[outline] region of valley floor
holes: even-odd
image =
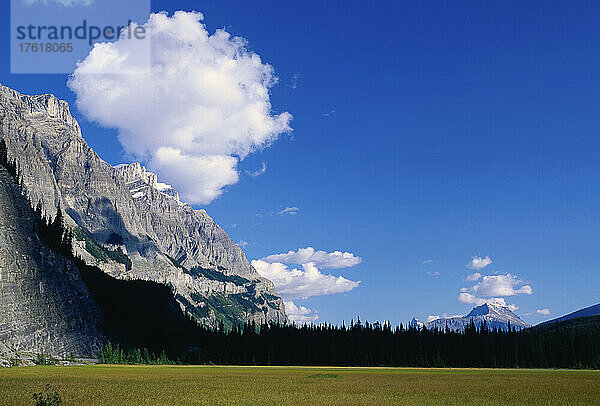
[[[199,366],[48,366],[0,368],[0,405],[24,405],[33,404],[32,394],[41,391],[47,382],[55,387],[63,400],[63,405],[335,405],[387,405],[391,404],[452,405],[476,404],[481,405],[513,404],[518,405],[578,404],[585,405],[600,404],[600,371],[546,370],[435,369],[351,368],[309,367],[237,367]]]

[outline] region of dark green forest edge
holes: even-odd
[[[91,294],[103,313],[104,321],[100,327],[109,340],[98,355],[100,363],[131,364],[212,364],[235,365],[317,365],[350,366],[436,367],[547,368],[575,368],[600,369],[600,316],[581,318],[519,330],[510,327],[508,331],[488,328],[486,324],[477,327],[472,323],[462,332],[401,326],[393,327],[389,324],[352,322],[349,326],[336,326],[329,324],[298,326],[286,323],[254,324],[236,324],[233,315],[223,317],[217,328],[212,329],[198,324],[192,315],[183,312],[167,286],[147,281],[126,281],[113,278],[95,267],[90,266],[73,254],[72,245],[75,231],[65,226],[60,209],[53,219],[46,219],[38,205],[30,214],[36,219],[35,232],[48,247],[72,261],[78,268]],[[16,165],[8,160],[4,141],[0,139],[0,162],[13,177],[21,191],[22,186]],[[89,247],[100,256],[108,254],[109,250],[103,251],[91,238]],[[209,270],[195,268],[189,271],[208,276]],[[220,302],[216,298],[215,308],[230,304]],[[86,233],[80,234],[87,246]]]
[[[132,348],[122,348],[108,344],[99,355],[99,362],[121,364],[161,363],[180,364],[344,366],[433,367],[537,368],[600,369],[600,316],[569,320],[554,324],[516,331],[513,327],[508,331],[490,329],[484,324],[478,329],[473,323],[462,332],[408,328],[401,325],[393,328],[388,324],[352,322],[350,326],[310,325],[269,324],[257,325],[251,323],[231,330],[198,328],[195,345],[180,353],[155,355],[146,349]]]

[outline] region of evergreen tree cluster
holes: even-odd
[[[63,214],[60,205],[55,216],[47,218],[43,211],[41,202],[38,202],[34,210],[33,217],[35,221],[35,227],[32,231],[36,233],[45,244],[54,251],[64,256],[68,257],[72,256],[72,249],[73,233],[71,229],[65,226]],[[0,139],[0,165],[4,166],[16,183],[18,188],[22,195],[24,194],[23,180],[17,164],[15,160],[9,158],[6,144],[4,139]],[[34,206],[28,197],[24,197],[30,209]]]
[[[141,364],[156,365],[160,365],[173,364],[174,362],[169,359],[164,351],[157,355],[145,348],[141,350],[138,348],[127,350],[125,350],[119,346],[119,344],[114,345],[110,342],[107,342],[98,355],[98,362],[102,364],[122,364],[137,365]]]
[[[463,332],[399,326],[392,328],[389,323],[353,323],[349,326],[338,326],[327,324],[300,326],[274,323],[257,326],[252,323],[226,331],[221,328],[212,330],[203,329],[196,346],[178,358],[181,362],[205,364],[258,365],[386,366],[401,367],[475,367],[506,368],[579,368],[600,369],[600,316],[536,328],[514,330],[489,329],[484,322],[479,328],[472,323]]]
[[[41,240],[52,250],[66,257],[72,257],[73,247],[72,243],[73,239],[73,233],[71,228],[65,226],[64,219],[60,205],[54,218],[46,218],[42,212],[41,203],[36,206],[34,211],[36,223],[36,231]]]
[[[511,328],[507,330],[487,328],[485,322],[478,328],[472,322],[463,332],[399,326],[392,328],[390,324],[352,322],[350,326],[325,324],[300,326],[274,323],[258,325],[252,322],[226,331],[222,324],[214,330],[199,326],[188,337],[195,339],[195,344],[182,351],[158,357],[147,351],[133,348],[126,350],[111,345],[99,355],[100,362],[129,364],[146,363],[209,364],[232,365],[285,365],[423,367],[545,368],[573,368],[600,369],[600,316],[578,319],[522,330]]]
[[[514,327],[506,330],[488,328],[486,324],[475,326],[473,322],[462,332],[400,326],[392,328],[391,323],[370,323],[352,322],[350,326],[325,324],[297,326],[293,324],[277,323],[257,325],[253,322],[227,329],[222,322],[215,330],[199,325],[188,315],[182,312],[168,287],[148,281],[124,281],[113,278],[74,255],[72,249],[72,230],[65,226],[60,206],[54,218],[47,219],[39,203],[33,212],[36,220],[36,232],[46,245],[76,264],[90,292],[102,310],[104,317],[103,331],[116,344],[108,343],[98,355],[100,363],[137,364],[165,364],[169,363],[243,365],[317,365],[350,366],[440,367],[567,368],[583,368],[600,369],[600,316],[576,319],[517,331]],[[10,173],[22,192],[22,182],[16,163],[8,159],[4,140],[0,139],[0,162]]]

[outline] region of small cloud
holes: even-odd
[[[477,272],[472,274],[471,274],[466,277],[466,281],[470,281],[471,282],[479,280],[482,276],[482,274]]]
[[[435,262],[431,259],[427,259],[423,261],[420,263],[423,265],[429,264]]]
[[[458,300],[463,303],[474,304],[475,304],[479,305],[484,303],[485,301],[482,299],[478,298],[471,294],[467,292],[461,292],[458,297]]]
[[[298,324],[305,323],[309,323],[318,320],[319,316],[317,312],[313,310],[303,306],[298,306],[292,301],[284,301],[286,313],[289,319],[294,322]]]
[[[277,214],[282,216],[285,215],[297,215],[299,211],[299,208],[294,206],[290,207],[286,207],[278,212],[277,213]]]
[[[482,305],[486,303],[508,307],[511,311],[515,311],[520,308],[513,304],[507,304],[504,298],[480,298],[466,292],[463,292],[459,294],[458,300],[463,303],[474,304],[478,306]]]
[[[237,228],[238,226],[238,224],[236,223],[234,223],[229,226],[229,227],[233,229],[233,228]]]
[[[240,241],[236,243],[240,248],[244,248],[244,247],[248,246],[249,243],[243,240]]]
[[[524,285],[526,286],[523,286],[516,291],[517,294],[525,294],[529,295],[533,294],[533,290],[531,286],[528,285]]]
[[[441,275],[440,272],[436,271],[434,272],[427,272],[428,275],[433,276],[439,276]]]
[[[513,296],[521,294],[531,295],[534,291],[530,285],[526,285],[515,275],[507,273],[506,274],[488,275],[481,277],[480,281],[469,289],[467,290],[480,297],[498,297]],[[463,292],[468,291],[463,289]]]
[[[540,309],[536,310],[536,314],[541,315],[550,315],[550,309],[546,308],[542,309]]]
[[[335,115],[335,110],[329,110],[331,111],[322,114],[322,116],[327,117],[329,117],[333,115],[334,113]]]
[[[363,258],[350,252],[346,252],[338,251],[328,252],[321,250],[317,250],[309,246],[305,248],[300,248],[296,251],[289,251],[286,253],[270,255],[260,259],[268,263],[273,263],[277,262],[302,265],[308,263],[314,263],[317,267],[329,269],[335,269],[352,267],[361,263]]]
[[[467,266],[469,269],[476,270],[480,270],[486,267],[492,263],[492,259],[488,256],[484,257],[485,258],[478,256],[474,256],[470,262]]]
[[[295,89],[298,87],[299,81],[302,75],[299,73],[295,73],[293,74],[292,74],[290,87],[293,89]]]
[[[246,171],[246,174],[252,177],[257,177],[265,173],[267,169],[267,166],[265,162],[263,161],[261,164],[261,168],[255,171]]]
[[[285,264],[277,262],[273,263],[269,263],[262,260],[253,260],[251,264],[261,276],[271,280],[274,284],[278,293],[285,299],[303,298],[305,299],[312,296],[325,295],[348,292],[359,286],[362,281],[353,281],[340,276],[328,275],[322,274],[313,262],[302,264],[302,269],[290,269]]]

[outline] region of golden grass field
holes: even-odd
[[[99,366],[48,366],[4,368],[0,370],[0,405],[24,405],[33,404],[32,394],[42,390],[46,383],[53,385],[61,396],[64,405],[343,405],[504,405],[508,404],[521,405],[585,405],[600,404],[600,371],[544,370],[440,369],[350,368],[178,366]]]

